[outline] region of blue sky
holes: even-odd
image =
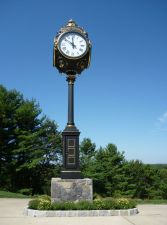
[[[60,130],[64,130],[67,120],[67,84],[64,76],[59,74],[52,64],[53,40],[60,27],[66,24],[69,19],[74,19],[78,24],[86,29],[92,42],[92,59],[90,67],[79,76],[75,84],[75,122],[81,133],[81,139],[88,137],[99,146],[105,146],[109,143],[115,143],[120,151],[125,151],[126,159],[139,159],[146,163],[167,163],[167,0],[107,0],[91,1],[73,0],[69,1],[43,0],[0,0],[0,83],[10,89],[14,88],[23,93],[26,98],[35,98],[46,115],[57,122]]]

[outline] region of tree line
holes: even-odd
[[[18,192],[28,194],[50,194],[50,182],[52,177],[59,177],[62,164],[62,150],[61,133],[58,129],[58,125],[52,120],[43,115],[39,105],[34,99],[29,100],[24,98],[22,94],[16,90],[7,90],[4,86],[0,85],[0,189]],[[93,179],[94,191],[95,195],[119,197],[117,196],[125,196],[135,198],[162,198],[167,199],[167,168],[158,168],[147,165],[138,160],[133,160],[129,161],[125,159],[124,153],[119,151],[115,145],[109,144],[105,147],[96,148],[96,145],[89,138],[85,138],[80,144],[80,164],[83,175]]]

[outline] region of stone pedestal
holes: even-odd
[[[84,178],[86,179],[66,179],[56,178],[52,178],[51,183],[51,196],[52,202],[63,201],[76,201],[87,200],[92,201],[93,199],[93,188],[92,179]]]

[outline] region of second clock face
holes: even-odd
[[[59,44],[59,48],[62,53],[66,56],[72,58],[79,58],[86,53],[87,47],[87,43],[83,36],[78,33],[74,32],[68,32],[66,33],[60,37]]]

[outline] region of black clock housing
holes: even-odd
[[[89,39],[88,40],[88,35],[84,30],[84,29],[78,26],[73,20],[69,20],[69,21],[66,26],[60,29],[60,30],[54,39],[53,61],[53,66],[54,66],[58,69],[60,73],[64,73],[68,75],[74,75],[79,74],[85,69],[89,67],[91,54],[91,43]],[[69,32],[73,32],[77,33],[82,36],[85,40],[87,44],[87,49],[85,53],[79,57],[69,57],[63,54],[61,50],[59,48],[59,42],[62,36],[66,33],[68,33]]]

